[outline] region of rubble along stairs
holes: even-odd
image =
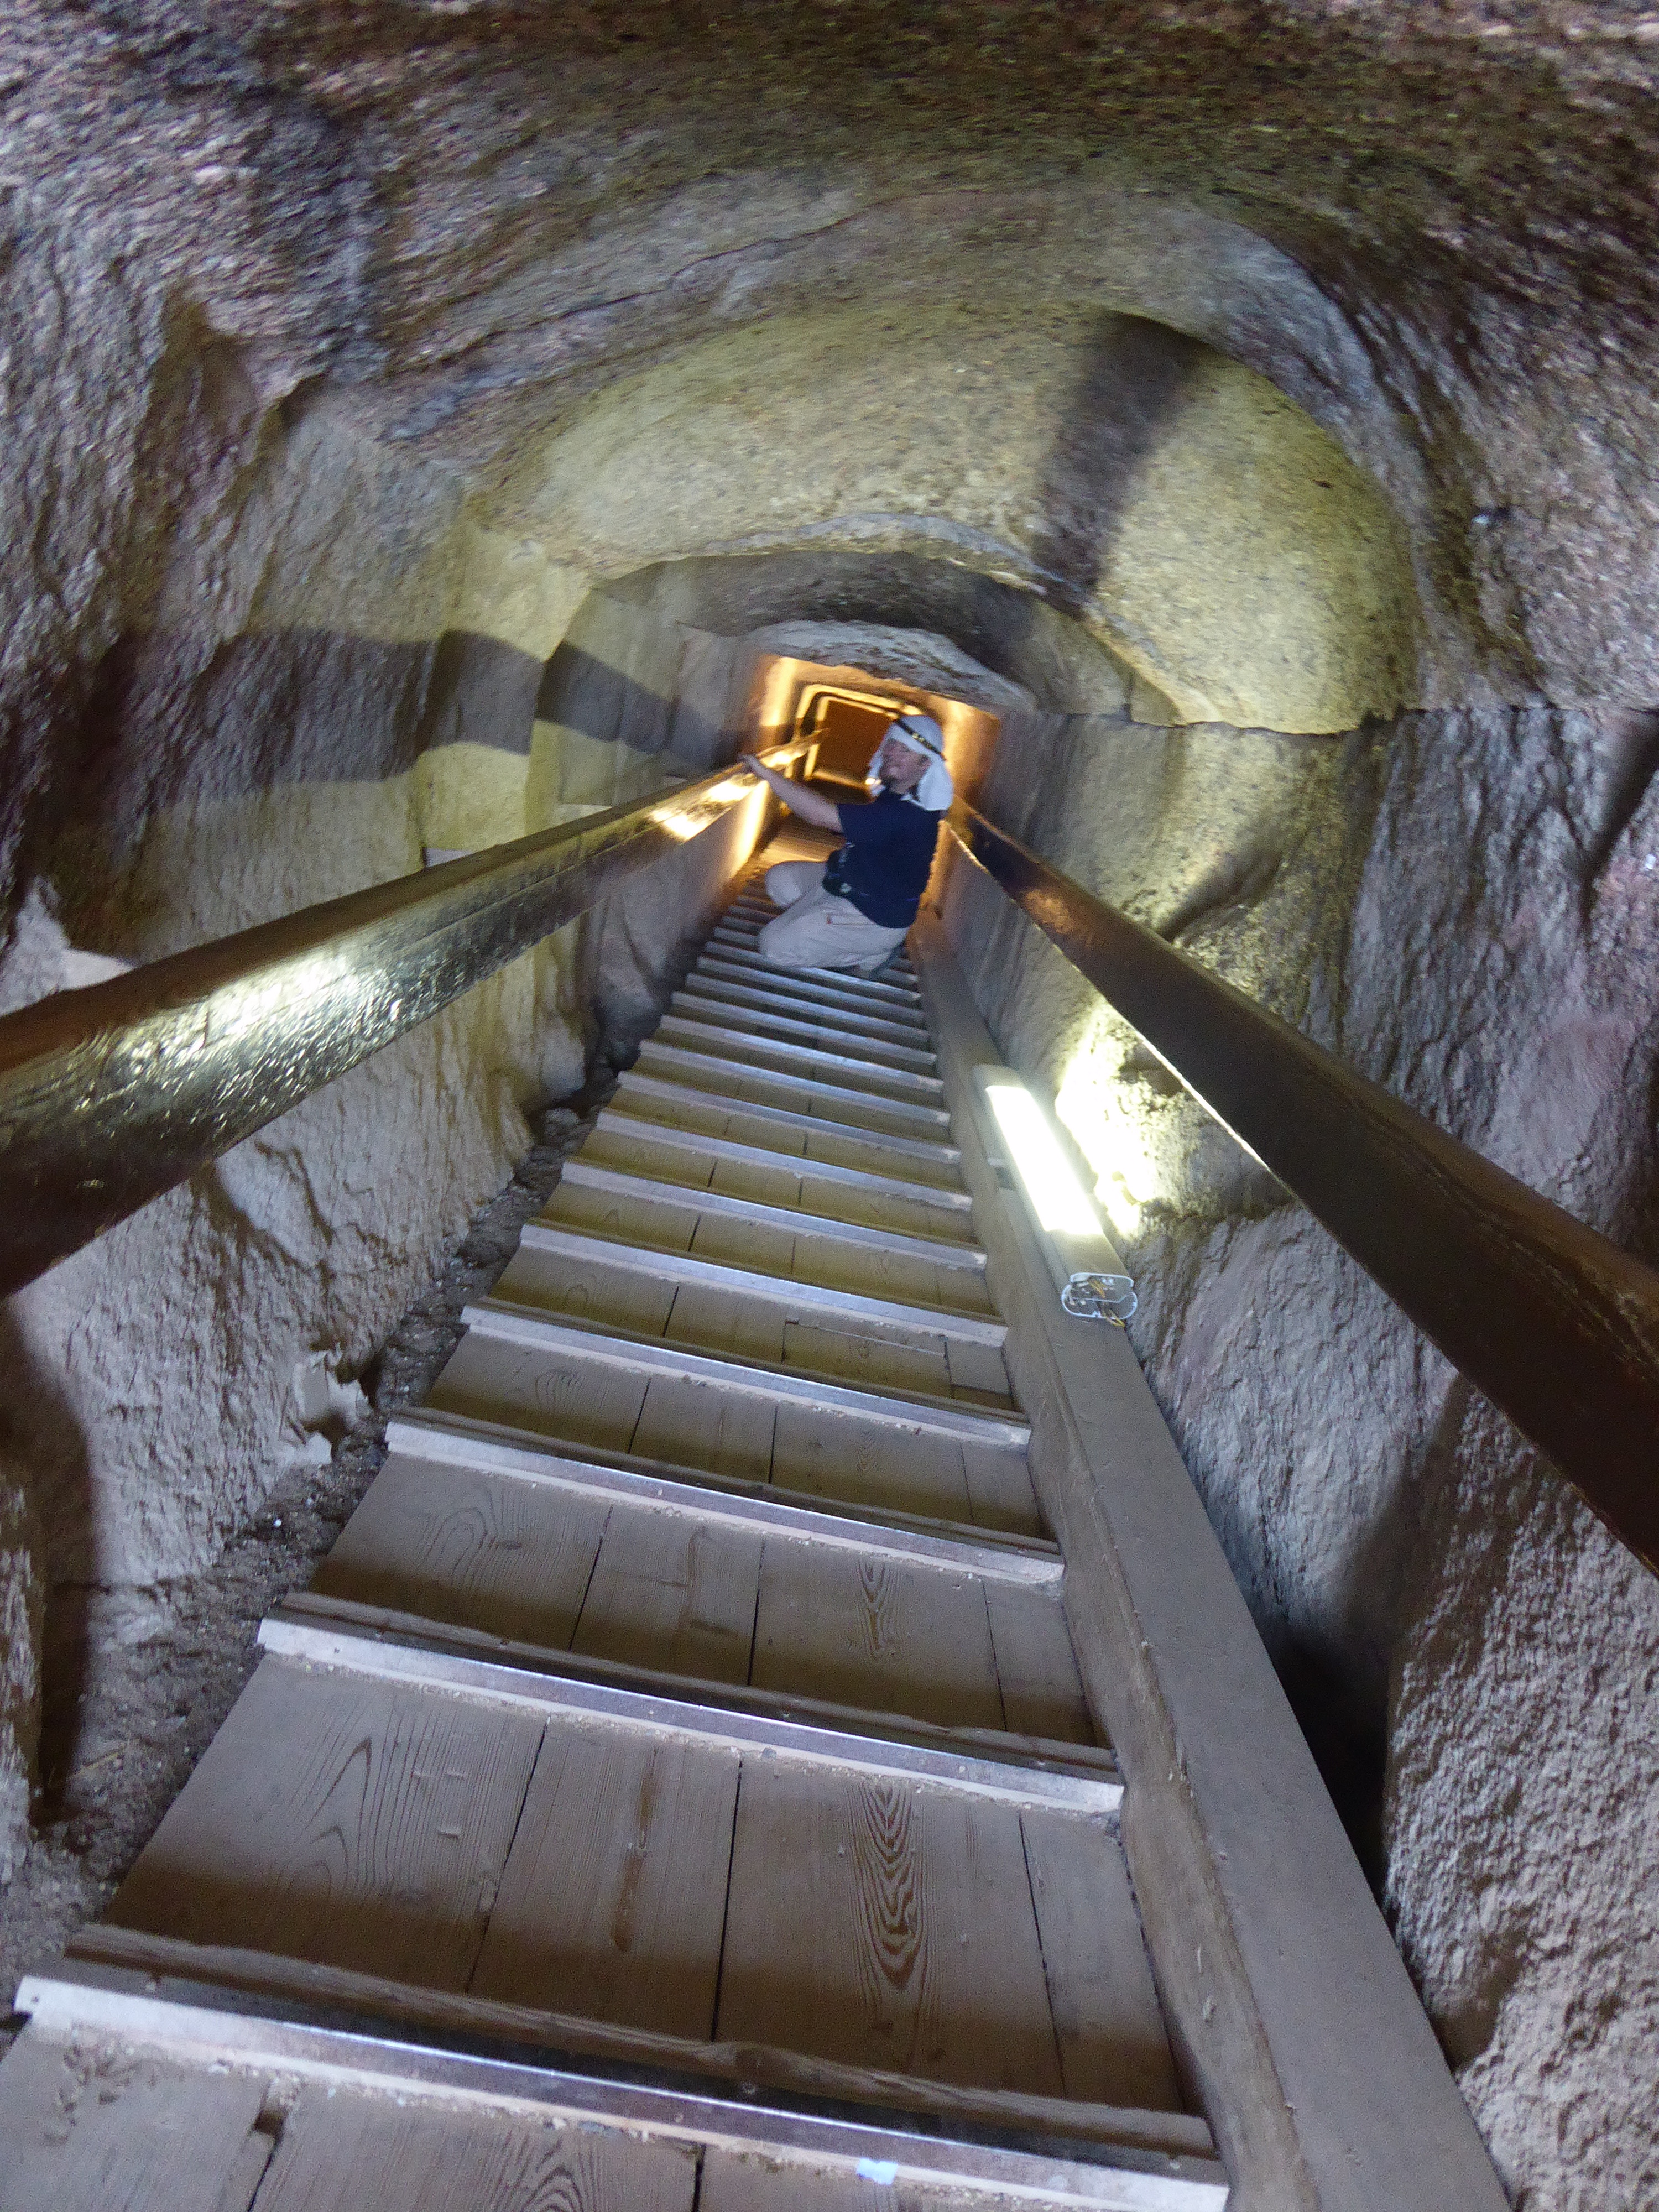
[[[1206,2125],[1183,2106],[1116,1830],[1120,1777],[1082,1692],[1061,1601],[1065,1563],[1042,1525],[972,1214],[919,980],[904,958],[877,980],[770,967],[755,945],[769,906],[752,876],[720,919],[687,978],[420,1409],[391,1422],[385,1464],[310,1589],[264,1622],[258,1670],[100,1924],[19,1995],[32,2022],[0,2069],[0,2206],[273,2212],[351,2207],[846,2212],[962,2203],[1214,2209],[1227,2193]]]

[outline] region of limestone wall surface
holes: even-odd
[[[441,472],[399,465],[347,427],[271,427],[229,505],[200,514],[171,541],[142,624],[120,633],[95,670],[79,721],[53,753],[22,847],[35,872],[0,966],[0,1010],[393,877],[448,854],[574,821],[708,768],[735,745],[753,657],[746,649],[601,599],[536,548],[480,529]],[[654,1022],[666,975],[760,825],[756,806],[678,858],[659,888],[623,892],[3,1304],[0,1321],[13,1380],[0,1421],[0,1540],[8,1564],[0,1686],[0,1872],[25,1848],[43,1696],[71,1711],[100,1659],[85,1623],[95,1601],[100,1633],[151,1634],[172,1582],[201,1570],[297,1454],[326,1452],[354,1376],[531,1140],[526,1115],[577,1088],[597,1053],[619,1053]],[[215,591],[200,572],[207,544],[217,546]]]
[[[1659,2185],[1659,2125],[1641,2081],[1659,2034],[1659,1586],[1407,1323],[1316,1223],[1199,1108],[985,877],[958,866],[946,891],[946,922],[1009,1059],[1046,1086],[1087,1160],[1142,1296],[1133,1338],[1492,2148],[1517,2201],[1580,2211],[1646,2203]],[[1651,739],[1643,720],[1540,711],[1419,715],[1331,743],[1217,729],[1161,732],[1097,720],[1031,717],[992,772],[986,808],[1086,886],[1126,907],[1534,1188],[1638,1251],[1654,1252],[1651,1008],[1659,969],[1659,798],[1631,768]]]

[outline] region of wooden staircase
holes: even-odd
[[[690,974],[420,1410],[392,1421],[385,1465],[314,1583],[264,1623],[259,1668],[99,1926],[82,1931],[58,1975],[24,1984],[31,2024],[0,2069],[0,2206],[319,2212],[320,2207],[773,2212],[958,2203],[1218,2208],[1227,2193],[1205,2123],[1184,2110],[1115,1826],[1121,1784],[1083,1692],[1061,1604],[1065,1563],[1042,1526],[952,1127],[922,988],[904,959],[878,980],[774,969],[755,950],[768,902],[742,886]]]

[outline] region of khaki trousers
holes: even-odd
[[[788,967],[821,967],[874,970],[906,937],[908,926],[888,929],[871,921],[850,901],[822,890],[822,862],[780,862],[769,870],[764,883],[769,897],[786,910],[761,929],[757,948],[769,961]]]

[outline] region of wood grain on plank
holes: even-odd
[[[793,1271],[799,1278],[836,1288],[923,1306],[967,1303],[956,1293],[975,1279],[976,1270],[940,1269],[931,1259],[814,1235],[806,1217],[794,1239]]]
[[[1030,1808],[1020,1815],[1066,2092],[1070,2096],[1150,2110],[1178,2111],[1181,2106],[1171,2057],[1120,1843],[1102,1820]]]
[[[791,1320],[781,1328],[781,1357],[787,1364],[860,1387],[944,1397],[951,1395],[944,1339],[919,1333],[902,1337],[860,1329],[855,1320],[841,1328],[805,1320]]]
[[[689,1249],[698,1224],[693,1200],[681,1200],[665,1189],[662,1198],[617,1195],[582,1185],[559,1183],[539,1218],[546,1221],[589,1231],[647,1248],[684,1250]]]
[[[622,2134],[532,2117],[400,2104],[386,2098],[307,2088],[287,2121],[258,2201],[258,2212],[691,2212],[697,2182],[696,2150],[631,2140]]]
[[[1060,2095],[1063,2088],[1017,1810],[890,1780],[770,1765],[749,1758],[738,1803],[717,2033],[725,2039],[777,2044],[822,2057],[952,2082]]]
[[[653,1141],[647,1127],[635,1133],[612,1127],[598,1127],[580,1149],[580,1156],[585,1161],[648,1176],[651,1180],[693,1190],[708,1187],[714,1164],[711,1158],[682,1147]]]
[[[728,1526],[708,1526],[688,1516],[629,1508],[615,1511],[599,1553],[572,1647],[578,1654],[705,1680],[742,1684],[748,1680],[761,1566],[762,1538]]]
[[[617,1450],[627,1450],[646,1397],[646,1376],[629,1369],[563,1350],[547,1352],[470,1331],[439,1377],[427,1401],[435,1408],[527,1428],[574,1443]]]
[[[767,1481],[772,1461],[776,1408],[770,1399],[725,1389],[716,1384],[660,1376],[651,1379],[631,1445],[634,1455],[749,1480]]]
[[[967,1522],[971,1517],[961,1447],[957,1438],[925,1431],[908,1431],[845,1415],[830,1415],[809,1407],[782,1401],[777,1407],[770,1479],[780,1487],[851,1502],[869,1503],[951,1522]]]
[[[261,2155],[251,2161],[246,2152],[264,2094],[264,2077],[214,2073],[97,2038],[61,2040],[29,2026],[0,2065],[0,2212],[219,2212],[229,2189],[234,2212],[245,2212],[270,2147],[266,2138],[252,2138]],[[245,2194],[235,2203],[234,2184],[239,2174],[251,2175]]]
[[[425,1691],[265,1657],[118,1893],[110,1912],[117,1923],[191,1941],[261,1948],[450,1990],[466,1987],[542,1738],[542,1719]]]
[[[781,1162],[778,1164],[721,1159],[714,1164],[708,1188],[726,1194],[765,1204],[793,1208],[799,1203],[799,1176],[793,1164]]]
[[[1069,1632],[1056,1590],[986,1582],[983,1586],[1000,1689],[1005,1725],[1012,1732],[1066,1742],[1092,1743],[1098,1740],[1079,1674]]]
[[[712,2032],[739,1759],[729,1748],[653,1737],[630,1730],[564,1726],[548,1729],[471,1986],[474,1994],[700,2039]]]
[[[521,1247],[497,1282],[492,1295],[503,1300],[538,1307],[644,1335],[661,1334],[673,1302],[673,1286],[637,1266],[631,1267],[597,1255],[572,1255],[538,1249],[533,1245]]]
[[[969,1212],[945,1208],[894,1193],[866,1190],[836,1180],[812,1177],[809,1171],[802,1176],[798,1202],[803,1213],[855,1223],[869,1228],[932,1238],[943,1243],[971,1243],[974,1237]]]
[[[779,1364],[784,1356],[785,1322],[775,1299],[763,1294],[737,1293],[714,1285],[682,1284],[674,1296],[665,1332],[669,1340],[744,1358]]]
[[[887,1149],[878,1137],[858,1138],[849,1133],[826,1129],[805,1133],[805,1149],[806,1160],[888,1176],[895,1179],[933,1187],[944,1193],[955,1193],[963,1188],[952,1165]]]
[[[794,1230],[787,1224],[752,1223],[708,1213],[698,1220],[690,1248],[695,1255],[786,1277],[791,1273],[797,1238]]]
[[[951,1726],[998,1729],[1005,1723],[981,1587],[975,1577],[811,1544],[772,1539],[765,1546],[756,1617],[752,1681],[758,1687],[792,1691],[877,1712],[891,1711]]]
[[[1020,1449],[965,1440],[961,1449],[965,1484],[971,1503],[970,1518],[978,1526],[1014,1534],[1044,1534],[1047,1528],[1031,1481],[1024,1453]]]
[[[780,1124],[757,1115],[744,1115],[740,1109],[729,1114],[721,1133],[731,1139],[798,1158],[808,1150],[808,1133],[805,1130]]]
[[[1001,1351],[995,1346],[958,1340],[952,1340],[947,1350],[951,1384],[956,1394],[975,1401],[1001,1407],[1012,1404],[1012,1395]]]
[[[611,1510],[609,1500],[462,1465],[440,1464],[393,1451],[314,1579],[316,1590],[556,1649],[566,1647],[574,1629]]]

